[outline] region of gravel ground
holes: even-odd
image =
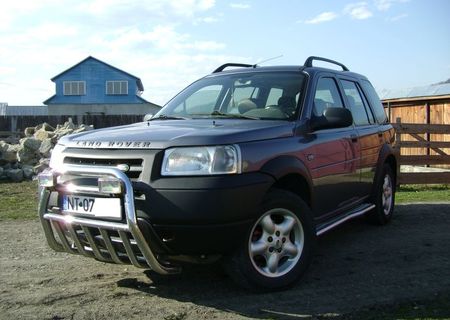
[[[360,220],[354,220],[320,237],[313,263],[301,282],[290,290],[268,294],[253,294],[238,288],[215,266],[205,266],[190,268],[180,275],[164,277],[129,266],[107,264],[79,256],[53,252],[47,245],[38,221],[0,221],[0,319],[214,319],[271,318],[300,318],[308,316],[346,314],[367,308],[394,304],[412,300],[429,299],[439,294],[447,294],[450,290],[450,204],[411,204],[397,206],[392,223],[384,227],[371,226]]]

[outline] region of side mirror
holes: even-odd
[[[313,117],[311,120],[311,128],[313,131],[323,129],[339,128],[348,127],[353,124],[353,118],[350,110],[343,108],[330,107],[325,109],[322,116],[318,117]]]
[[[145,121],[149,121],[153,116],[153,114],[146,114],[143,118],[144,123]]]

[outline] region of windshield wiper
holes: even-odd
[[[163,114],[162,114],[157,117],[149,119],[148,121],[159,120],[185,120],[187,119],[183,117],[171,116]]]
[[[213,116],[217,116],[229,118],[235,118],[246,119],[255,120],[259,120],[259,118],[255,117],[248,116],[240,114],[236,114],[224,113],[217,110],[215,110],[209,115]]]

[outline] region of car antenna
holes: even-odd
[[[277,56],[273,57],[260,61],[253,65],[253,68],[255,68],[259,65],[273,60],[278,59],[284,56],[282,55]]]

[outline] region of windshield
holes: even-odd
[[[293,120],[298,113],[298,109],[300,104],[305,76],[297,72],[275,72],[258,72],[220,75],[203,78],[189,86],[174,98],[162,109],[155,115],[154,119],[161,119],[178,118],[182,119],[205,118],[233,118],[278,120]]]

